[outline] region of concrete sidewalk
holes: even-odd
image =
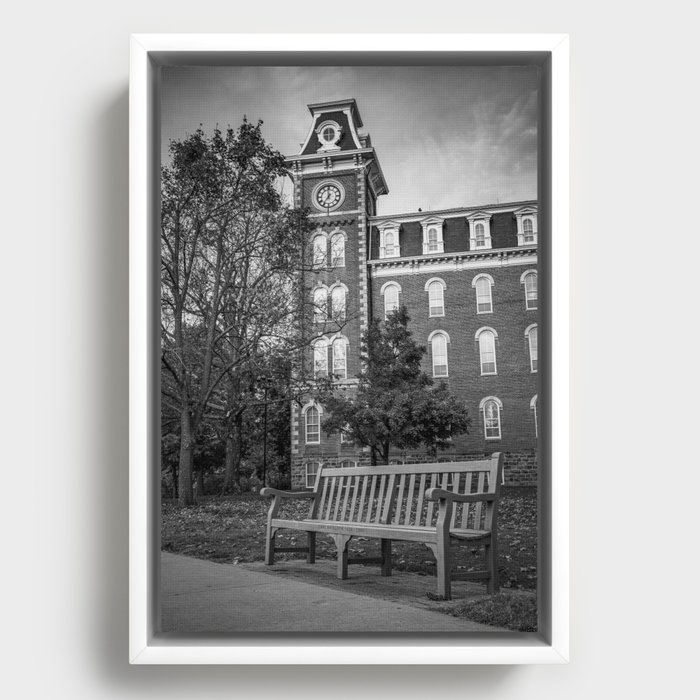
[[[204,560],[161,552],[162,631],[186,633],[277,632],[496,632],[500,629],[398,602],[341,590],[337,587],[317,585],[283,575],[266,573],[255,567],[215,563]]]

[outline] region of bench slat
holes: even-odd
[[[354,515],[356,506],[359,487],[360,476],[355,476],[350,478],[354,479],[354,484],[351,491],[353,491],[350,512],[348,516],[348,520],[355,520]]]
[[[333,502],[333,498],[336,480],[333,476],[330,480],[330,484],[327,497],[327,501],[325,519],[328,520],[330,519],[330,514]]]
[[[474,527],[480,527],[481,525],[483,503],[478,501],[478,503],[472,504],[474,509]],[[477,490],[476,493],[483,493],[484,483],[484,479],[485,475],[482,471],[478,476]]]
[[[389,476],[384,499],[384,505],[381,513],[379,522],[384,524],[388,523],[390,518],[392,515],[391,509],[395,506],[395,487],[396,475],[393,474]]]
[[[371,520],[374,501],[374,496],[376,488],[377,478],[376,472],[371,479],[371,483],[368,501],[367,504],[367,510],[365,520],[368,524]]]
[[[397,494],[393,512],[392,515],[392,522],[395,524],[399,524],[401,517],[401,512],[404,496],[406,477],[405,473],[400,475],[400,476]]]
[[[422,518],[422,511],[426,484],[427,476],[426,474],[422,474],[420,480],[416,510],[416,514],[414,524],[416,526],[421,526]]]
[[[431,526],[433,517],[434,507],[435,504],[434,501],[429,501],[427,512],[425,526]],[[437,487],[438,474],[434,472],[431,474],[430,487],[433,488]]]
[[[348,476],[343,478],[344,492],[342,509],[340,519],[341,521],[345,521],[351,519],[347,513],[347,507],[352,481],[352,477]]]
[[[355,518],[355,521],[361,521],[363,517],[363,514],[365,506],[365,500],[367,485],[367,479],[361,479],[362,483],[362,487],[360,499],[358,508],[358,512]],[[357,478],[361,478],[359,474]]]
[[[415,487],[416,474],[411,474],[409,482],[409,488],[408,493],[406,497],[405,504],[405,512],[404,525],[409,525],[412,511],[413,496]],[[399,513],[400,516],[400,510]]]

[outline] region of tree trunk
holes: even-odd
[[[224,480],[221,491],[222,494],[229,492],[235,487],[240,491],[240,468],[242,453],[242,436],[243,410],[241,409],[235,413],[226,438],[225,469]]]
[[[192,421],[187,402],[183,402],[183,406],[181,412],[181,436],[179,466],[178,491],[178,503],[184,506],[194,504],[193,484],[192,481],[193,457]]]
[[[197,493],[200,497],[205,495],[204,480],[204,474],[203,469],[199,469],[196,473],[196,477]]]
[[[173,459],[171,468],[172,480],[172,498],[177,499],[179,491],[178,488],[178,467],[177,462]]]

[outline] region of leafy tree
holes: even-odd
[[[372,464],[388,464],[391,447],[405,449],[425,446],[431,452],[449,447],[450,437],[468,432],[470,420],[466,406],[449,392],[447,384],[443,381],[437,384],[421,368],[421,361],[427,350],[416,343],[408,326],[409,316],[403,307],[390,315],[386,323],[373,319],[362,339],[362,369],[358,377],[360,383],[356,392],[339,389],[331,377],[321,382],[316,397],[327,411],[321,427],[328,433],[342,431],[358,444],[371,448]]]
[[[305,261],[305,244],[311,227],[305,213],[285,206],[276,184],[288,175],[283,156],[264,141],[260,125],[244,121],[238,129],[217,130],[209,137],[200,129],[183,140],[170,143],[170,163],[161,170],[161,353],[164,393],[171,413],[176,411],[180,444],[177,469],[179,502],[185,506],[193,502],[193,472],[196,442],[206,422],[224,426],[228,473],[234,473],[241,456],[242,414],[251,385],[258,373],[256,364],[271,351],[287,357],[309,341],[301,336],[303,303],[293,291]]]

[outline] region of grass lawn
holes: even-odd
[[[264,538],[269,501],[253,493],[241,495],[209,498],[197,506],[181,507],[172,502],[164,502],[162,509],[162,549],[169,551],[219,562],[238,563],[262,561],[264,557]],[[535,591],[537,579],[536,489],[530,488],[504,487],[499,512],[499,572],[502,589]],[[474,620],[525,631],[537,624],[533,596],[527,596],[528,602],[523,603],[523,597],[506,594],[475,601],[460,607],[457,613]],[[393,542],[393,567],[398,570],[435,574],[435,561],[431,551],[419,543]],[[349,543],[350,556],[376,556],[379,549],[378,539],[354,538]],[[454,558],[459,569],[481,568],[482,560],[480,548],[473,550],[477,556],[455,552]],[[277,533],[277,546],[305,546],[306,534],[284,530]],[[317,535],[317,558],[335,559],[335,546],[331,538]],[[282,507],[300,517],[308,511],[308,501],[289,501]],[[305,555],[293,553],[275,555],[280,558],[300,558]]]

